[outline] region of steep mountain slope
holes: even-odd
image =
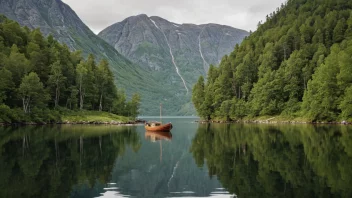
[[[93,54],[99,59],[104,58],[109,61],[115,76],[117,86],[125,89],[128,95],[138,91],[142,96],[142,113],[146,112],[151,115],[158,114],[158,110],[150,109],[146,109],[149,107],[158,107],[160,100],[163,96],[172,97],[167,90],[168,86],[159,86],[150,73],[132,63],[120,54],[112,47],[93,33],[81,20],[71,8],[60,0],[0,0],[0,13],[17,22],[32,29],[39,28],[46,35],[51,34],[59,41],[66,44],[71,50],[82,50],[84,55]]]
[[[258,30],[245,39],[230,55],[225,57],[218,68],[211,67],[208,74],[207,82],[200,78],[195,87],[193,98],[194,104],[201,117],[226,119],[268,115],[274,117],[279,115],[290,119],[298,117],[308,121],[321,121],[352,120],[352,73],[352,1],[340,0],[289,0],[275,11],[267,16],[267,21],[263,24],[259,24]]]
[[[176,24],[155,16],[149,17],[144,14],[130,17],[122,21],[112,25],[99,33],[99,36],[117,49],[117,51],[128,58],[133,62],[148,70],[154,74],[161,84],[173,86],[174,95],[178,98],[183,98],[186,102],[190,101],[191,89],[199,76],[206,74],[210,64],[219,64],[221,57],[233,51],[235,45],[241,42],[248,32],[227,26],[212,24],[199,25],[189,24]],[[185,105],[184,108],[177,110],[185,113]],[[167,100],[173,98],[166,98]]]

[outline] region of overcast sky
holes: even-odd
[[[259,21],[264,21],[266,16],[287,0],[61,0],[71,7],[93,32],[98,33],[102,30],[110,25],[121,21],[130,16],[141,14],[146,14],[149,16],[158,16],[176,23],[192,23],[197,24],[216,23],[230,26],[241,29],[254,31]]]

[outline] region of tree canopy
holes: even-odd
[[[137,117],[138,112],[140,97],[133,97],[131,102],[127,102],[124,92],[116,87],[113,74],[107,60],[96,60],[93,55],[89,55],[86,59],[82,57],[80,51],[71,52],[67,46],[61,44],[50,35],[46,39],[38,29],[32,30],[22,27],[17,23],[0,15],[0,108],[4,110],[0,118],[0,122],[37,121],[51,121],[54,117],[55,111],[69,109],[73,110],[77,109],[98,111],[105,111],[125,116]]]
[[[326,121],[351,119],[350,95],[352,84],[350,73],[352,69],[352,61],[351,57],[352,49],[352,2],[341,0],[289,0],[268,16],[264,24],[258,23],[258,29],[245,39],[241,45],[237,45],[234,50],[229,56],[225,56],[218,67],[210,67],[205,86],[200,86],[199,82],[193,87],[193,101],[199,115],[207,119],[237,119],[247,116],[252,117],[270,115],[281,115],[291,117],[301,117],[311,121]],[[201,102],[196,98],[202,98],[204,94],[205,99]]]

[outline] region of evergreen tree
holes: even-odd
[[[338,43],[342,41],[344,38],[345,28],[346,22],[344,18],[343,18],[339,20],[336,26],[333,31],[333,41],[334,43]]]
[[[331,50],[331,54],[326,58],[325,63],[319,66],[313,76],[312,81],[308,82],[308,86],[307,90],[304,95],[302,107],[309,119],[314,120],[332,120],[337,118],[337,100],[340,93],[338,88],[337,83],[336,77],[339,71],[338,65],[335,64],[338,62],[338,54],[340,51],[339,45],[334,45]]]
[[[196,109],[199,110],[204,101],[204,80],[203,76],[200,76],[197,82],[194,86],[192,90],[192,101]]]

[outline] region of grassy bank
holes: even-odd
[[[106,112],[100,111],[77,110],[59,109],[54,110],[44,109],[34,109],[29,113],[24,113],[20,108],[12,109],[0,105],[0,125],[15,124],[35,124],[58,123],[112,123],[116,124],[123,123],[127,123],[133,121],[134,119]]]
[[[92,111],[71,111],[67,112],[64,112],[61,116],[61,121],[64,122],[122,122],[124,123],[132,120],[127,117],[121,116],[114,114],[106,112]]]

